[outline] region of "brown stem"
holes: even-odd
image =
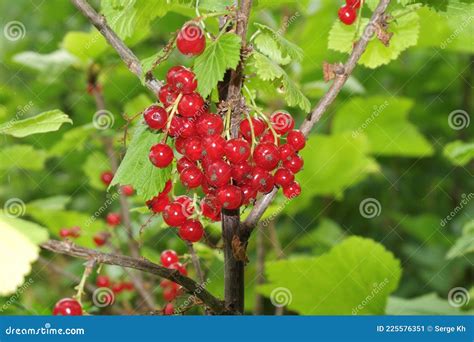
[[[135,55],[124,43],[112,29],[108,25],[104,16],[100,15],[84,0],[71,0],[72,4],[97,28],[111,46],[115,49],[130,71],[135,74],[138,78],[142,79],[142,69],[140,61]],[[162,83],[154,78],[152,74],[146,74],[145,85],[156,95],[159,91],[162,85]]]
[[[336,75],[335,80],[329,89],[316,106],[312,112],[308,115],[299,128],[307,137],[312,129],[333,102],[337,96],[358,62],[365,50],[371,37],[374,25],[380,23],[384,18],[384,14],[391,0],[381,0],[378,5],[365,29],[361,39],[356,43],[352,52],[346,63],[342,67],[335,69]],[[242,225],[241,234],[241,241],[247,241],[252,231],[262,216],[265,211],[274,199],[277,193],[278,189],[274,187],[273,191],[259,199],[245,221]]]
[[[113,265],[135,269],[168,279],[180,285],[190,293],[198,298],[216,314],[232,314],[232,312],[226,310],[223,302],[218,299],[193,280],[179,273],[179,271],[171,269],[155,264],[144,258],[139,259],[117,254],[104,253],[91,249],[84,248],[67,241],[49,240],[41,245],[42,248],[57,253],[84,259],[94,259],[97,263],[102,264]]]

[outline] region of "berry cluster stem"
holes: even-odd
[[[161,142],[165,143],[169,134],[169,131],[171,126],[172,120],[174,116],[177,112],[178,105],[181,100],[184,94],[180,93],[173,104],[170,106],[171,108],[166,127],[165,136],[164,134],[163,141]],[[169,107],[165,109],[168,111],[169,111]]]

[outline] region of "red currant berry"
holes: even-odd
[[[295,123],[293,118],[289,113],[280,111],[278,112],[274,112],[271,116],[270,118],[272,126],[276,132],[280,135],[284,135],[285,134],[294,128]]]
[[[183,117],[181,130],[179,136],[186,138],[197,135],[196,134],[196,129],[195,124],[193,118],[184,118]]]
[[[253,126],[254,134],[256,138],[260,137],[262,135],[266,128],[266,124],[261,120],[257,118],[251,118],[251,121]],[[253,138],[252,137],[250,122],[248,118],[240,122],[240,132],[245,139],[249,141]]]
[[[174,137],[180,137],[182,132],[184,129],[185,121],[183,117],[176,115],[171,119],[171,122],[170,127],[168,132],[169,136]]]
[[[134,286],[132,282],[123,282],[122,285],[124,289],[128,291],[132,291],[134,290]]]
[[[193,200],[193,199],[187,196],[183,195],[175,198],[174,202],[180,204],[183,212],[186,217],[187,218],[193,214],[194,213]]]
[[[167,303],[164,308],[163,310],[163,314],[166,315],[173,315],[174,313],[174,307],[172,303]]]
[[[302,168],[304,164],[303,160],[299,155],[295,154],[291,156],[287,158],[288,159],[283,162],[283,167],[289,170],[293,173],[295,174],[299,172]]]
[[[279,168],[274,174],[275,182],[278,186],[285,187],[287,186],[294,181],[294,174],[290,171],[287,169],[283,168]]]
[[[110,280],[108,276],[104,275],[99,275],[96,280],[96,286],[99,287],[109,287],[110,285]]]
[[[173,250],[169,249],[162,252],[160,257],[162,265],[165,267],[169,267],[170,265],[175,263],[179,261],[179,259],[177,253]]]
[[[170,302],[174,300],[177,296],[178,295],[178,291],[174,288],[170,287],[163,289],[163,299],[168,302]]]
[[[187,94],[183,96],[178,105],[178,113],[184,117],[196,117],[201,115],[207,111],[207,107],[203,98],[199,94],[195,93],[190,93],[192,94]]]
[[[204,230],[202,225],[199,221],[195,220],[188,220],[180,226],[179,231],[179,235],[183,240],[188,241],[193,243],[199,241],[202,237],[204,233]]]
[[[241,187],[243,198],[243,204],[246,205],[250,204],[251,201],[255,199],[257,195],[257,191],[253,186],[249,185],[244,185]]]
[[[187,139],[181,136],[177,136],[175,140],[175,147],[176,149],[179,153],[184,155],[185,152],[186,142]]]
[[[206,41],[202,28],[195,23],[188,23],[181,29],[178,35],[176,42],[178,50],[183,54],[189,56],[196,56],[201,54],[204,50],[206,46]]]
[[[230,162],[235,164],[240,163],[248,159],[251,153],[250,149],[250,145],[245,139],[238,138],[228,140],[225,146],[225,153],[226,157]]]
[[[346,5],[353,8],[358,9],[360,8],[361,4],[361,0],[346,0]]]
[[[283,192],[284,196],[290,199],[294,198],[300,195],[301,192],[301,188],[298,182],[295,181],[286,186],[287,187],[283,187]]]
[[[158,213],[163,212],[164,209],[170,204],[170,200],[168,195],[167,194],[154,197],[151,201],[147,201],[148,206],[154,213]]]
[[[199,187],[202,183],[203,177],[203,175],[201,171],[198,167],[194,166],[190,166],[184,170],[180,173],[180,179],[182,183],[185,187],[190,189]]]
[[[201,201],[201,205],[202,213],[205,217],[212,219],[210,220],[218,221],[220,218],[220,214],[221,208],[219,204],[217,203],[217,199],[213,196],[208,195]]]
[[[186,221],[187,217],[183,209],[183,206],[179,203],[173,202],[166,206],[162,214],[163,218],[163,219],[169,226],[176,227],[180,226],[180,225]]]
[[[71,227],[69,231],[69,236],[72,238],[78,238],[80,236],[81,228],[77,226],[73,226],[75,227]]]
[[[288,133],[287,139],[287,143],[291,145],[296,151],[299,151],[304,148],[306,141],[306,139],[302,132],[298,130],[293,130]]]
[[[113,284],[111,287],[112,291],[116,294],[118,294],[124,291],[125,287],[124,289],[123,283],[120,282],[120,283]]]
[[[278,164],[280,160],[280,154],[277,146],[271,143],[259,143],[255,148],[253,158],[256,164],[264,169],[269,171],[274,169]]]
[[[164,168],[168,166],[172,161],[174,156],[173,157],[173,152],[171,148],[167,145],[163,143],[159,143],[151,147],[149,155],[149,158],[153,165],[154,165],[159,168]]]
[[[106,218],[107,223],[111,226],[113,227],[119,225],[121,222],[121,218],[120,214],[116,213],[109,213]]]
[[[188,94],[192,93],[196,90],[197,86],[197,81],[193,72],[187,69],[183,68],[183,69],[173,73],[172,77],[168,81],[172,89],[179,93]]]
[[[170,85],[168,84],[164,84],[166,85],[162,86],[158,94],[159,99],[164,106],[167,107],[171,106],[176,100],[179,94],[172,90]]]
[[[168,288],[172,288],[176,290],[178,290],[180,287],[177,283],[173,282],[172,281],[167,279],[163,279],[160,283],[160,287],[164,288],[162,289]]]
[[[217,200],[221,203],[223,208],[231,210],[238,209],[242,204],[243,198],[241,189],[239,187],[232,185],[226,185],[218,190],[217,195]]]
[[[78,316],[83,314],[81,305],[80,304],[76,299],[68,298],[63,298],[55,304],[53,311],[53,315],[72,316]]]
[[[182,71],[184,70],[188,70],[186,67],[179,65],[175,66],[174,66],[169,69],[166,75],[166,80],[167,84],[173,88],[174,86],[174,78],[177,73]]]
[[[187,168],[192,166],[196,166],[195,162],[192,161],[186,157],[183,157],[179,159],[177,163],[177,169],[179,173],[181,173]]]
[[[145,121],[150,128],[154,130],[159,130],[163,128],[166,124],[168,115],[165,109],[162,107],[156,105],[152,105],[145,110],[143,114]]]
[[[207,136],[202,139],[204,154],[209,160],[217,160],[221,159],[224,155],[225,150],[224,149],[225,144],[226,142],[224,138],[222,136],[218,135],[213,135],[215,136]]]
[[[238,164],[232,165],[232,171],[231,176],[233,180],[239,184],[245,183],[247,181],[251,179],[251,176],[252,168],[248,162],[246,161],[242,161],[244,162]]]
[[[106,171],[101,173],[101,180],[104,184],[108,186],[111,183],[114,176],[114,174],[110,171]]]
[[[109,236],[108,235],[107,233],[101,232],[93,236],[93,240],[97,247],[100,247],[106,244]]]
[[[285,143],[286,144],[282,144],[279,148],[280,157],[282,161],[286,160],[296,152],[294,148],[289,144]]]
[[[221,135],[223,131],[223,120],[219,115],[211,113],[204,113],[200,117],[196,123],[196,129],[198,134],[203,137],[208,136]]]
[[[185,266],[178,262],[172,264],[167,268],[176,270],[183,275],[187,276],[187,271],[185,267]]]
[[[260,139],[260,143],[268,143],[275,144],[275,138],[273,134],[270,130],[268,130],[262,135]],[[278,137],[276,140],[276,144],[279,145],[280,143]]]
[[[253,169],[252,174],[252,178],[250,184],[253,188],[260,192],[265,193],[271,191],[274,185],[274,177],[266,170],[258,166]]]
[[[339,9],[338,14],[339,18],[344,24],[349,25],[353,24],[356,19],[357,15],[355,9],[349,6],[345,5],[346,6],[343,6]]]
[[[191,137],[186,140],[186,145],[184,151],[185,156],[189,159],[193,161],[195,161],[200,160],[203,156],[203,148],[201,139],[195,136]]]
[[[63,228],[61,229],[60,229],[59,233],[60,237],[65,238],[69,236],[70,234],[70,233],[69,229]]]
[[[135,191],[133,187],[130,185],[125,185],[121,187],[121,192],[126,196],[131,196],[133,195]]]
[[[202,191],[207,195],[215,194],[216,190],[216,188],[215,188],[210,185],[209,184],[206,178],[204,177],[203,181],[201,185],[202,187]]]
[[[218,160],[209,165],[206,169],[205,175],[207,180],[210,185],[216,187],[220,187],[224,185],[229,183],[231,176],[232,169],[228,164],[221,160]]]

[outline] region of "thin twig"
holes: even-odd
[[[200,284],[202,285],[205,283],[204,279],[204,275],[200,262],[199,258],[196,253],[195,251],[192,243],[187,243],[189,252],[190,253],[193,265],[196,271],[197,276]]]

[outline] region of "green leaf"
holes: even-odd
[[[274,30],[268,26],[257,23],[255,24],[258,28],[264,32],[266,32],[266,36],[275,41],[282,53],[290,57],[294,60],[301,61],[304,55],[303,50],[297,45],[291,42],[284,38],[281,32]]]
[[[397,297],[390,297],[387,304],[386,313],[388,315],[458,315],[462,314],[461,310],[452,306],[446,300],[440,299],[435,293],[431,293],[422,296],[410,299],[406,299]]]
[[[312,108],[310,102],[305,95],[304,95],[299,87],[287,73],[275,62],[266,56],[258,52],[254,51],[250,62],[254,71],[256,72],[259,78],[265,81],[271,81],[279,79],[281,82],[279,89],[284,95],[285,100],[289,106],[293,107],[297,106],[307,112]]]
[[[140,94],[133,98],[124,105],[124,111],[127,115],[132,116],[142,111],[153,103],[153,101],[145,94]]]
[[[43,150],[36,150],[33,146],[29,145],[11,145],[0,149],[0,160],[2,161],[0,164],[0,170],[6,170],[16,168],[24,169],[29,170],[41,170],[44,168],[44,164],[48,156],[47,152]]]
[[[31,272],[31,263],[37,259],[39,254],[39,249],[38,245],[48,239],[48,235],[47,230],[36,224],[18,218],[10,217],[0,212],[0,296],[6,296],[15,292],[18,286],[24,283],[26,275]]]
[[[420,242],[426,245],[447,245],[451,239],[450,234],[444,230],[444,229],[440,224],[441,220],[438,216],[428,213],[414,216],[410,216],[403,214],[395,215],[395,219],[399,222],[399,226],[403,231],[412,236]]]
[[[412,46],[416,45],[418,39],[419,27],[419,17],[417,13],[414,12],[404,15],[389,24],[388,31],[393,33],[390,43],[388,47],[384,45],[376,38],[372,39],[369,43],[366,50],[359,61],[360,64],[370,68],[375,68],[388,63],[396,58],[405,50]],[[339,21],[335,21],[329,35],[328,47],[333,50],[345,53],[351,53],[355,36],[356,25],[345,25]],[[361,18],[360,30],[357,35],[359,39],[369,21],[367,18]],[[400,11],[393,11],[392,16],[402,13]]]
[[[199,8],[205,10],[209,11],[218,12],[225,11],[227,7],[233,6],[234,2],[233,0],[200,0],[199,3]]]
[[[105,39],[100,32],[94,29],[90,32],[84,32],[76,31],[68,32],[63,39],[61,44],[63,48],[72,54],[84,61],[91,59],[95,59],[101,55],[108,47],[107,43]]]
[[[446,144],[443,151],[444,156],[450,160],[454,165],[464,166],[465,165],[474,158],[474,142],[469,143],[465,143],[459,140]]]
[[[407,120],[408,113],[413,107],[413,101],[405,98],[393,97],[371,97],[367,98],[354,98],[342,106],[335,116],[333,123],[333,133],[352,132],[352,136],[365,135],[368,139],[371,152],[377,155],[392,156],[418,157],[431,156],[434,151],[430,143],[418,132],[417,128]]]
[[[254,39],[254,43],[257,48],[260,52],[268,57],[277,63],[281,65],[285,65],[291,62],[291,57],[287,55],[288,56],[283,56],[283,55],[276,42],[269,34],[261,33]]]
[[[455,243],[448,252],[446,258],[451,259],[456,258],[474,252],[474,220],[471,220],[464,225],[462,235],[459,239],[457,239]],[[463,203],[467,204],[468,200],[464,197]],[[468,199],[472,199],[474,193],[469,193],[470,198]]]
[[[111,167],[110,163],[107,157],[103,153],[99,152],[92,152],[88,157],[82,167],[83,172],[88,176],[89,181],[89,185],[93,188],[103,191],[105,187],[101,180],[101,174],[106,171],[110,171]]]
[[[240,37],[232,33],[226,33],[216,40],[207,45],[206,50],[199,56],[195,59],[194,71],[198,81],[198,90],[205,99],[217,85],[218,82],[223,80],[226,70],[231,69],[235,69],[239,63],[240,57],[241,40]]]
[[[53,145],[49,150],[49,154],[52,156],[64,156],[67,152],[74,151],[82,151],[85,146],[85,142],[88,140],[95,130],[92,124],[85,124],[87,125],[80,126],[67,131],[62,137],[60,141]]]
[[[348,315],[353,314],[362,315],[369,314],[380,315],[384,313],[388,296],[397,288],[401,274],[400,262],[380,244],[372,240],[359,237],[350,237],[332,249],[328,253],[318,257],[306,257],[266,263],[266,274],[268,283],[258,287],[257,291],[268,297],[278,304],[281,299],[288,308],[304,315]]]
[[[111,186],[118,184],[125,185],[129,184],[133,186],[137,193],[147,200],[155,196],[164,189],[166,181],[171,177],[171,166],[161,169],[154,166],[149,159],[149,154],[150,148],[161,140],[163,134],[156,134],[147,129],[146,125],[140,124],[135,133],[125,155],[119,167],[111,184]]]
[[[30,202],[26,205],[27,208],[31,207],[32,208],[38,208],[44,210],[51,210],[53,211],[64,210],[66,206],[70,201],[72,197],[66,196],[55,196],[46,198],[42,199],[38,199]]]
[[[11,135],[19,138],[35,134],[56,131],[60,128],[63,123],[72,123],[72,120],[68,116],[68,115],[57,109],[53,110],[47,111],[26,119],[20,120],[12,120],[1,125],[0,126],[0,133]]]
[[[346,237],[345,233],[339,225],[335,222],[327,218],[323,218],[317,227],[309,232],[306,233],[296,241],[296,245],[303,247],[311,248],[313,252],[317,255],[327,252],[333,247],[343,241]]]

